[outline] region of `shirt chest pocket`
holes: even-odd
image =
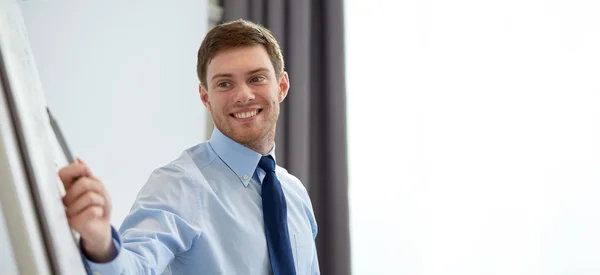
[[[310,274],[313,260],[315,252],[315,246],[311,231],[310,233],[306,233],[301,232],[294,234],[295,250],[295,263],[297,275],[306,275]]]

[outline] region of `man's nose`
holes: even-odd
[[[241,103],[246,103],[252,101],[255,97],[253,90],[246,84],[239,86],[239,88],[236,94],[236,102]]]

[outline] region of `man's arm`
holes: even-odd
[[[313,236],[313,241],[315,241],[314,248],[314,254],[311,270],[311,274],[314,275],[320,275],[318,256],[316,244],[316,238],[318,234],[318,228],[315,218],[314,220],[314,215],[312,211],[312,203],[311,205],[311,217],[310,221],[311,223],[311,228]]]
[[[311,267],[311,273],[309,274],[316,275],[320,275],[320,271],[316,243],[316,239],[318,235],[318,227],[314,214],[314,212],[310,198],[307,193],[307,199],[309,208],[307,213],[311,227],[312,234],[314,243],[314,255]]]
[[[189,250],[201,232],[197,226],[197,217],[199,210],[191,178],[186,175],[184,171],[175,166],[170,165],[155,171],[141,190],[129,214],[124,221],[121,227],[120,234],[113,229],[111,231],[111,242],[113,250],[103,255],[103,261],[91,255],[89,249],[83,249],[92,270],[101,274],[161,274],[178,254]],[[82,234],[82,244],[85,248],[86,240]]]
[[[314,275],[320,275],[320,271],[319,267],[318,256],[316,246],[315,244],[314,255],[313,260],[311,268],[311,274]]]

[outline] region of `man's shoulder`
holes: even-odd
[[[279,178],[283,178],[288,181],[292,182],[295,184],[297,184],[303,186],[302,182],[295,176],[292,174],[285,168],[278,165],[276,167],[276,173]]]
[[[291,189],[297,194],[304,200],[309,200],[308,195],[306,188],[300,179],[288,172],[288,170],[280,166],[277,166],[276,171],[278,177],[280,181]]]
[[[184,150],[178,157],[163,165],[155,169],[152,173],[151,178],[163,175],[163,180],[166,177],[176,181],[189,179],[189,180],[193,181],[197,180],[199,172],[201,174],[201,169],[213,162],[217,158],[207,142],[203,142]]]
[[[208,165],[214,161],[217,156],[211,148],[208,142],[203,142],[186,149],[176,158],[172,160],[168,163],[156,169],[158,170],[167,169],[177,170],[181,172],[189,172],[193,170],[197,170],[202,168]]]
[[[183,151],[177,158],[173,159],[167,163],[156,168],[151,172],[146,182],[137,195],[134,208],[143,205],[149,205],[173,212],[182,217],[188,220],[192,220],[197,215],[198,209],[198,194],[203,178],[197,165],[207,165],[212,159],[206,143],[200,143]]]

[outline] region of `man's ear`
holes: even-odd
[[[210,101],[207,90],[204,84],[200,83],[199,86],[199,91],[201,99],[205,107],[210,111]]]
[[[288,73],[284,71],[282,72],[281,73],[279,79],[279,101],[280,103],[284,100],[288,93],[290,85]]]

